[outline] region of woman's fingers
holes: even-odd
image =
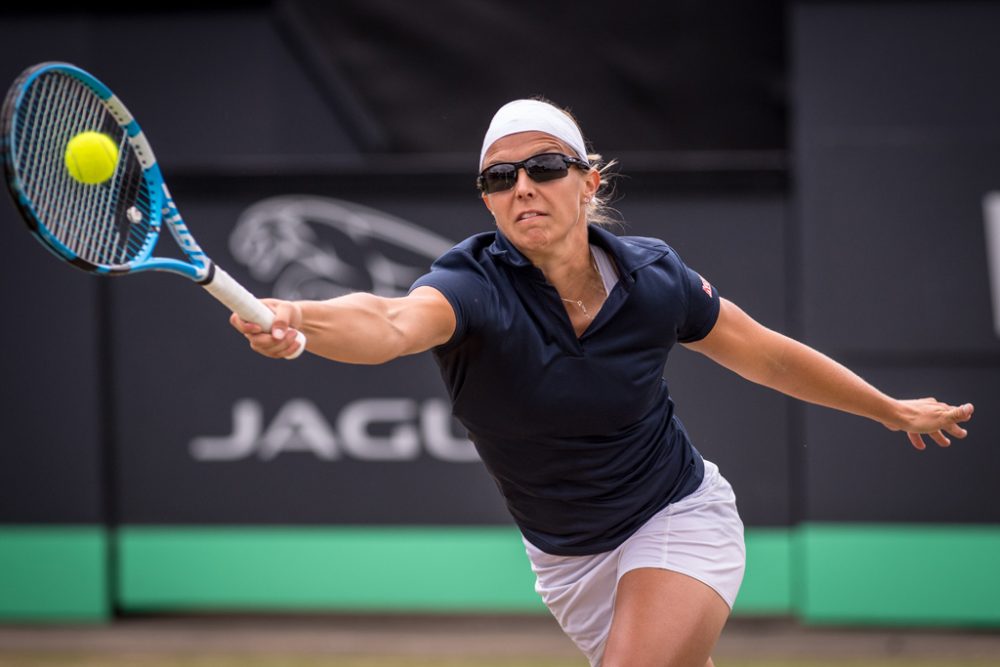
[[[251,349],[260,354],[273,358],[284,358],[295,352],[300,345],[297,336],[298,331],[289,328],[282,338],[277,338],[269,332],[261,332],[258,326],[256,332],[243,332],[250,344]]]
[[[957,423],[951,423],[946,426],[944,430],[945,430],[951,435],[958,438],[964,438],[968,435],[968,431],[962,427]]]
[[[266,332],[260,325],[243,320],[235,312],[230,315],[229,322],[231,326],[245,336],[250,343],[251,349],[260,354],[273,358],[290,358],[297,356],[302,345],[298,328],[301,323],[301,311],[297,305],[291,302],[267,298],[261,301],[275,313],[270,332]]]
[[[956,421],[968,421],[972,416],[974,412],[974,406],[970,402],[954,408],[952,417]]]
[[[946,447],[950,446],[951,442],[940,430],[929,432],[930,437],[941,447]]]
[[[907,433],[909,439],[914,448],[918,450],[922,451],[926,449],[926,445],[923,440],[922,436],[919,433]]]

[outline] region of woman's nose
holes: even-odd
[[[534,188],[534,182],[527,173],[527,170],[522,167],[516,172],[515,192],[520,195],[529,194],[533,194]]]

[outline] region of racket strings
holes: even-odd
[[[74,254],[91,263],[108,267],[120,266],[136,259],[149,249],[150,234],[155,235],[151,205],[155,199],[148,190],[139,164],[124,132],[114,120],[102,99],[77,79],[59,72],[40,75],[26,91],[15,113],[12,129],[14,161],[22,189],[38,219],[50,235]],[[71,177],[65,164],[66,145],[71,138],[86,130],[101,131],[117,143],[119,158],[109,179],[99,184],[85,184]]]
[[[78,219],[74,225],[65,224],[72,219],[69,207],[75,203],[69,191],[69,179],[59,179],[59,167],[66,168],[59,164],[56,144],[46,145],[44,164],[46,168],[41,175],[40,182],[52,184],[52,197],[46,200],[51,203],[52,207],[47,218],[55,221],[53,231],[59,238],[59,231],[72,240],[72,247],[81,248],[93,240],[94,226],[83,226]],[[82,86],[72,87],[67,76],[57,83],[58,88],[55,92],[55,99],[66,99],[69,112],[60,118],[56,126],[58,134],[72,137],[74,132],[74,119],[81,119],[87,127],[99,118],[99,111],[92,104],[88,110],[87,99]],[[82,202],[86,210],[92,210],[97,204],[99,188],[87,188],[82,197]]]
[[[34,183],[39,184],[38,197],[32,197],[38,215],[46,221],[50,232],[68,247],[75,248],[82,247],[81,230],[71,224],[66,215],[66,207],[76,203],[67,193],[68,183],[57,175],[66,167],[59,164],[57,142],[39,142],[35,151],[27,153],[31,158],[29,168],[22,171],[22,181],[27,185]],[[79,117],[85,98],[82,87],[73,87],[68,77],[47,77],[38,81],[37,98],[28,107],[33,113],[19,129],[24,131],[18,146],[30,147],[33,136],[29,131],[32,127],[43,131],[45,122],[49,122],[49,132],[54,135],[72,137],[73,118]],[[61,103],[65,113],[49,119],[44,119],[43,110]]]

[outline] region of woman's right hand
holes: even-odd
[[[265,332],[260,325],[242,320],[235,312],[230,316],[230,324],[249,341],[251,349],[264,356],[277,359],[288,357],[296,352],[300,344],[296,338],[302,323],[302,311],[297,303],[273,299],[262,299],[261,301],[276,315],[270,332]]]
[[[920,451],[927,448],[922,436],[929,435],[932,440],[941,447],[948,447],[951,443],[948,435],[959,438],[965,438],[969,432],[959,424],[971,420],[975,408],[970,402],[956,407],[930,397],[919,399],[903,400],[897,401],[899,415],[894,423],[882,422],[890,430],[906,432],[913,447]]]

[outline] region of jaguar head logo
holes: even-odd
[[[427,271],[432,261],[452,247],[455,243],[415,224],[381,211],[348,201],[312,196],[279,196],[256,203],[242,213],[230,237],[230,249],[235,259],[246,266],[254,279],[273,285],[271,295],[283,299],[325,299],[357,291],[365,291],[388,297],[404,296],[412,282]]]

